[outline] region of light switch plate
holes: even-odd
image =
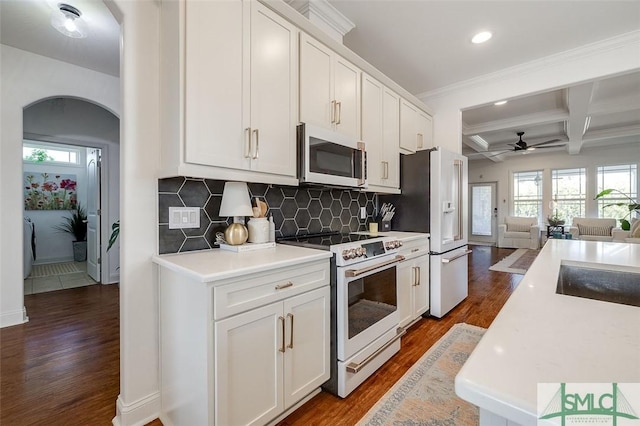
[[[200,207],[169,207],[169,229],[175,229],[200,228]]]
[[[366,207],[360,207],[360,219],[366,219],[367,216]]]

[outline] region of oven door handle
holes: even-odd
[[[466,251],[455,256],[451,258],[444,258],[442,259],[442,263],[448,263],[452,262],[452,261],[472,253],[472,250],[466,250]]]
[[[350,269],[345,271],[345,276],[350,278],[352,277],[356,277],[363,274],[401,261],[405,260],[405,257],[401,255],[396,255],[393,259],[383,262],[364,268],[356,270]]]
[[[353,373],[357,373],[365,367],[369,363],[396,341],[406,334],[406,329],[400,327],[396,329],[397,334],[391,340],[372,354],[366,358],[359,364],[353,363],[349,363],[346,367],[347,372]]]

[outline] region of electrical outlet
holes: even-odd
[[[360,207],[360,219],[366,219],[367,216],[366,207]]]
[[[169,229],[175,229],[200,228],[200,207],[169,207]]]

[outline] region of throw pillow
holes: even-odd
[[[507,223],[507,231],[510,232],[529,232],[532,225],[528,224]]]
[[[601,236],[611,236],[611,232],[614,226],[590,226],[579,224],[577,224],[578,229],[580,235]]]
[[[633,219],[631,223],[630,232],[630,237],[635,238],[640,238],[640,219]]]

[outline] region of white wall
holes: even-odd
[[[596,194],[596,167],[604,165],[629,164],[640,164],[640,142],[630,145],[621,145],[605,148],[583,149],[579,155],[570,155],[563,151],[544,154],[521,155],[500,163],[495,163],[490,160],[469,161],[469,183],[498,182],[497,196],[498,206],[498,223],[504,223],[504,217],[511,214],[510,198],[512,173],[520,171],[543,170],[543,218],[551,214],[548,207],[549,203],[552,199],[551,174],[551,169],[573,168],[582,167],[587,168],[587,215],[591,217],[597,217],[597,205],[593,199]]]
[[[68,210],[25,210],[24,215],[32,220],[35,226],[36,244],[36,259],[34,264],[41,264],[68,261],[73,261],[73,250],[72,243],[75,239],[73,235],[59,231],[53,228],[62,224],[65,217],[69,217],[72,212]],[[32,174],[37,177],[46,172],[51,176],[57,174],[75,174],[77,184],[76,189],[77,199],[80,205],[86,207],[87,193],[87,170],[85,165],[86,159],[86,151],[81,149],[80,163],[76,165],[35,164],[24,161],[23,172]],[[25,241],[24,244],[30,244],[30,241]]]
[[[2,124],[0,131],[0,183],[2,204],[0,219],[0,327],[18,324],[27,320],[24,304],[22,266],[22,250],[23,236],[21,227],[15,225],[21,223],[23,210],[21,185],[16,185],[22,178],[23,108],[28,106],[42,99],[60,96],[70,96],[89,100],[103,106],[118,115],[120,110],[119,99],[119,79],[114,77],[23,51],[0,44],[0,119]]]
[[[640,69],[640,30],[622,36],[518,66],[435,91],[418,95],[421,100],[431,107],[434,112],[434,144],[458,152],[462,150],[462,134],[461,111],[473,107],[487,104],[504,99],[510,99],[535,93],[539,93],[589,81],[608,76],[634,71]]]

